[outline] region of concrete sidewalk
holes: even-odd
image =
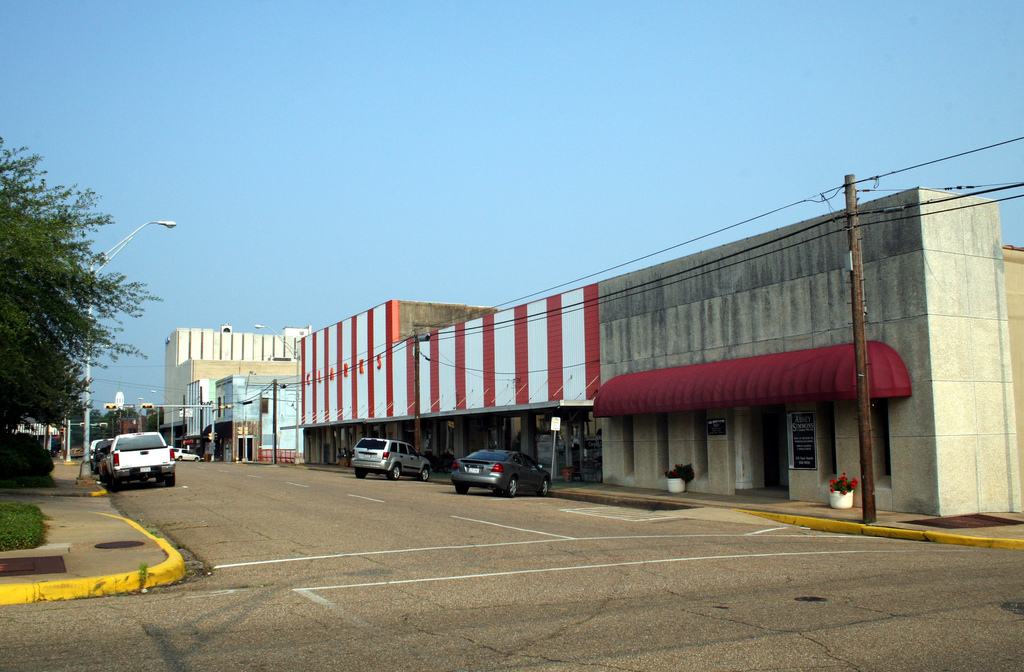
[[[36,549],[0,552],[0,604],[18,604],[39,601],[71,599],[127,592],[176,581],[185,575],[185,566],[181,555],[166,541],[151,534],[132,521],[123,518],[110,502],[105,493],[98,485],[76,484],[80,464],[55,463],[53,475],[57,487],[44,489],[0,490],[0,501],[34,504],[48,517],[46,543]]]

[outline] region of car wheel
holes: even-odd
[[[364,479],[365,478],[367,474],[366,470],[358,468],[357,467],[354,471],[356,478],[360,479]]]
[[[516,476],[512,476],[504,493],[507,498],[514,498],[518,491],[518,479]]]
[[[419,480],[422,482],[427,482],[429,479],[429,467],[424,467],[419,473]]]
[[[175,475],[164,476],[164,485],[167,487],[174,487],[176,479]]]
[[[537,496],[541,497],[545,497],[549,494],[550,486],[550,480],[546,478],[542,482],[541,488],[536,492]]]
[[[459,485],[455,485],[455,489],[458,494],[463,495],[468,493],[469,487],[465,485]]]
[[[399,480],[401,476],[402,470],[401,464],[396,463],[388,473],[388,478],[392,480]]]
[[[111,477],[108,484],[108,491],[114,492],[118,490],[120,486],[120,483],[118,479]]]

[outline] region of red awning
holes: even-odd
[[[594,415],[599,417],[816,401],[850,400],[857,398],[854,345],[835,346],[642,372],[618,376],[603,384],[595,398]],[[904,362],[892,348],[882,343],[871,341],[868,345],[869,382],[871,398],[907,397],[911,395],[911,381]]]

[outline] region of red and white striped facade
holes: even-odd
[[[420,413],[428,414],[519,406],[555,401],[592,399],[600,385],[600,342],[598,288],[595,284],[428,333],[429,339],[420,341]],[[303,376],[301,409],[303,425],[325,425],[351,421],[414,417],[414,339],[399,340],[401,302],[393,300],[309,335],[300,342]]]

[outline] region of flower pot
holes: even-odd
[[[844,493],[834,492],[830,492],[830,507],[836,509],[850,509],[853,505],[853,492]]]
[[[680,478],[667,478],[667,484],[668,492],[673,493],[683,493],[686,489],[686,481]]]

